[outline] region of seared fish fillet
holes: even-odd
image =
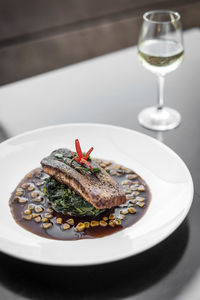
[[[80,164],[73,160],[73,168],[67,164],[71,162],[70,156],[72,152],[68,149],[59,149],[52,152],[51,155],[41,160],[41,164],[44,172],[56,179],[59,183],[65,184],[71,188],[94,206],[98,209],[109,208],[122,204],[126,202],[126,198],[125,193],[118,183],[114,181],[112,177],[93,160],[90,163],[93,168],[101,168],[101,172],[93,174],[89,173],[79,170],[75,170],[74,167],[80,167]],[[66,161],[65,163],[62,158],[60,159],[54,156],[56,154],[62,154]]]

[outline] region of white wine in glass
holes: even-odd
[[[158,103],[156,107],[149,107],[140,112],[138,119],[140,124],[149,129],[161,131],[172,129],[178,126],[181,121],[181,115],[175,110],[170,108],[164,107],[164,76],[168,73],[174,71],[179,66],[183,59],[184,52],[180,16],[177,12],[156,10],[145,13],[143,17],[143,22],[139,38],[138,47],[138,56],[144,67],[157,75],[158,79]]]

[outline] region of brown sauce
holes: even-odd
[[[126,193],[127,201],[126,203],[118,207],[107,210],[94,219],[89,217],[76,217],[56,211],[51,205],[48,200],[44,195],[44,179],[48,177],[41,168],[35,169],[25,176],[13,192],[9,201],[10,208],[13,216],[16,222],[25,229],[33,233],[46,238],[61,240],[72,240],[101,237],[112,234],[116,232],[132,225],[140,219],[144,214],[150,202],[150,191],[143,179],[131,170],[114,163],[108,163],[101,161],[101,166],[110,171],[110,175],[122,186]],[[76,227],[80,222],[88,226],[89,222],[89,228],[85,228],[83,231],[79,232]],[[70,219],[73,219],[74,225],[72,223]],[[95,224],[98,226],[93,227],[91,226]],[[59,220],[61,224],[58,224]],[[45,226],[50,228],[44,228]]]

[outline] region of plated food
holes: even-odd
[[[81,124],[65,124],[42,128],[22,134],[6,141],[0,145],[0,159],[1,171],[0,175],[1,187],[0,216],[0,250],[5,253],[24,260],[45,264],[64,266],[83,266],[110,262],[126,258],[144,251],[159,243],[172,233],[181,223],[185,218],[191,205],[193,197],[193,182],[188,168],[177,154],[165,145],[148,136],[132,130],[116,126],[101,124]],[[99,226],[86,229],[82,232],[76,231],[74,225],[65,231],[61,228],[71,216],[65,216],[61,225],[57,224],[54,218],[50,219],[52,227],[48,229],[43,229],[43,221],[37,223],[34,219],[24,220],[24,211],[29,204],[44,206],[44,202],[30,200],[22,205],[16,201],[15,205],[19,208],[19,214],[20,220],[26,221],[26,226],[30,226],[31,231],[35,225],[35,230],[41,229],[42,234],[46,233],[46,238],[33,233],[16,224],[7,201],[15,187],[22,188],[18,183],[25,176],[31,185],[33,181],[36,190],[30,191],[26,188],[19,198],[27,198],[34,191],[44,192],[44,186],[36,186],[37,181],[43,182],[42,177],[35,178],[30,171],[39,165],[41,160],[54,150],[65,147],[67,141],[68,148],[74,150],[74,138],[78,135],[83,150],[88,150],[90,145],[95,146],[95,150],[91,153],[92,157],[104,158],[111,162],[115,162],[123,167],[133,170],[143,178],[150,188],[151,196],[150,205],[146,204],[141,208],[135,203],[133,207],[137,210],[135,214],[126,214],[120,225],[112,227],[108,225],[104,228]],[[118,229],[117,233],[106,235],[102,238],[77,238],[77,240],[66,240],[66,236],[73,232],[79,236],[90,230],[108,230]],[[116,180],[129,181],[127,173],[122,176],[113,175],[111,170],[110,175]],[[130,226],[124,227],[127,219],[132,220],[132,217],[139,218],[139,221]],[[86,217],[89,221],[103,219],[103,214],[96,217]],[[57,231],[64,235],[61,240],[52,237]],[[40,215],[43,219],[45,209]],[[128,191],[128,184],[123,185]],[[146,195],[139,191],[139,196]],[[140,218],[140,212],[145,215]],[[48,201],[48,208],[52,207]],[[119,209],[127,209],[127,206]],[[36,213],[33,208],[32,214]],[[105,169],[110,166],[101,167]],[[90,140],[91,144],[87,145]]]
[[[33,170],[24,177],[13,192],[9,201],[10,209],[15,220],[19,225],[28,230],[43,237],[62,240],[74,240],[101,237],[108,235],[123,229],[132,225],[143,216],[149,204],[150,198],[150,192],[148,186],[141,177],[132,170],[125,166],[120,165],[115,162],[91,157],[92,146],[86,153],[82,152],[78,138],[75,142],[76,153],[64,148],[55,150],[48,156],[41,160],[41,167]]]

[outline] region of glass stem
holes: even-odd
[[[157,109],[160,110],[163,108],[164,104],[164,76],[159,75],[158,78],[158,100]]]

